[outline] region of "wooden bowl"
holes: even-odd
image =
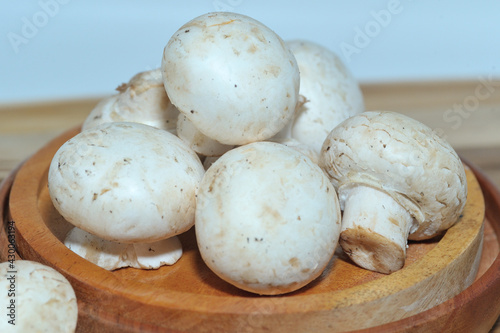
[[[77,295],[79,306],[78,332],[257,332],[261,331],[284,332],[341,332],[348,331],[401,332],[405,331],[438,332],[471,332],[473,328],[490,328],[500,313],[500,261],[498,257],[500,232],[500,195],[478,170],[466,168],[469,191],[468,201],[460,220],[442,236],[430,241],[409,243],[407,263],[403,269],[390,275],[377,274],[357,267],[339,250],[323,274],[309,285],[295,292],[280,296],[258,296],[238,289],[221,280],[204,265],[197,248],[193,229],[180,236],[184,251],[183,257],[174,265],[150,271],[127,268],[110,272],[94,265],[68,250],[62,242],[71,225],[60,216],[51,203],[47,187],[47,174],[50,161],[59,147],[78,132],[78,127],[65,133],[48,144],[29,159],[4,182],[0,194],[3,209],[2,216],[4,224],[11,220],[15,222],[17,251],[20,258],[37,261],[53,267],[65,275],[72,284]],[[0,252],[4,261],[7,252],[5,245]]]

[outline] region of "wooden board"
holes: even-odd
[[[67,276],[77,292],[80,313],[78,330],[82,332],[140,332],[174,331],[223,332],[250,331],[296,332],[300,331],[331,332],[350,331],[393,323],[406,318],[410,319],[432,309],[458,294],[474,281],[478,269],[486,270],[483,276],[489,274],[492,264],[485,263],[498,256],[498,236],[493,242],[497,249],[483,248],[488,252],[482,255],[483,241],[483,220],[485,209],[482,192],[474,173],[468,169],[469,198],[461,220],[442,237],[435,240],[410,244],[407,263],[404,269],[390,275],[377,274],[357,267],[339,251],[322,276],[301,290],[284,296],[274,297],[257,296],[237,289],[221,280],[208,270],[200,258],[192,230],[181,236],[185,252],[178,264],[153,271],[143,271],[129,268],[108,272],[88,262],[66,249],[61,241],[69,226],[55,210],[48,195],[46,178],[50,161],[57,148],[79,130],[74,129],[55,139],[26,162],[16,175],[10,196],[9,218],[15,221],[17,230],[16,239],[21,258],[34,260],[53,266]],[[490,315],[485,325],[492,325],[500,310],[489,306]]]

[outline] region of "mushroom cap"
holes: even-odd
[[[271,139],[268,141],[279,143],[298,151],[305,155],[309,158],[315,163],[318,164],[319,162],[319,152],[318,152],[310,146],[290,137],[291,138],[278,137],[276,137]]]
[[[298,98],[299,84],[299,71],[294,57],[280,37],[265,25],[249,17],[240,14],[223,12],[202,15],[186,23],[173,35],[164,49],[162,65],[165,89],[173,104],[205,135],[221,143],[229,145],[239,145],[267,139],[279,132],[291,118]]]
[[[409,239],[417,240],[432,238],[453,225],[461,214],[467,198],[467,185],[464,167],[460,159],[449,143],[440,137],[429,127],[409,117],[395,112],[379,111],[371,111],[354,116],[341,123],[331,131],[323,145],[320,157],[320,164],[328,174],[338,191],[339,199],[342,209],[345,199],[344,194],[348,188],[361,184],[386,192],[408,211],[416,221],[410,232]]]
[[[106,240],[128,243],[151,242],[179,234],[190,228],[194,224],[195,194],[199,183],[204,173],[203,166],[198,156],[186,146],[184,142],[169,132],[138,123],[123,123],[117,122],[105,124],[83,131],[62,145],[54,156],[49,169],[49,192],[55,207],[64,218],[75,226]]]
[[[76,295],[69,281],[61,274],[53,268],[34,261],[22,260],[16,260],[13,264],[6,262],[0,263],[0,286],[3,311],[8,314],[0,321],[0,332],[62,332],[66,333],[75,332],[78,318],[78,311]],[[15,300],[15,326],[7,322],[13,318],[9,317],[10,311],[7,307],[11,304],[11,300]],[[9,296],[9,288],[15,295]],[[14,288],[10,287],[12,282],[16,284]],[[14,268],[9,266],[14,264]]]
[[[101,99],[88,115],[84,121],[82,125],[82,130],[91,129],[89,128],[95,127],[104,123],[108,123],[112,122],[119,121],[115,115],[117,114],[113,112],[115,104],[118,98],[118,93]]]
[[[75,227],[67,233],[64,243],[66,247],[83,258],[106,270],[113,270],[126,267],[131,267],[141,269],[156,269],[164,265],[173,265],[179,260],[183,253],[181,243],[177,236],[172,237],[151,243],[139,243],[131,244],[108,241],[100,238],[79,228]]]
[[[234,145],[225,145],[218,142],[208,137],[199,131],[189,119],[183,114],[179,114],[179,117],[177,121],[177,126],[176,135],[181,139],[193,150],[197,153],[203,156],[220,156],[226,152],[234,147]]]
[[[319,154],[323,143],[329,133],[334,127],[347,118],[360,113],[364,111],[364,102],[362,93],[357,81],[339,57],[329,49],[313,42],[305,40],[291,40],[286,42],[295,57],[300,71],[300,89],[299,93],[305,97],[307,101],[298,105],[291,130],[291,137],[311,147]]]
[[[119,93],[108,97],[100,101],[87,117],[82,126],[83,130],[91,128],[107,122],[136,122],[152,126],[169,131],[175,134],[176,122],[179,112],[170,101],[166,93],[163,83],[162,73],[160,68],[157,69],[141,72],[132,77],[129,82],[118,87]]]
[[[236,148],[222,155],[208,170],[200,185],[197,204],[195,231],[201,255],[208,267],[223,279],[241,289],[260,294],[280,294],[299,289],[320,275],[334,253],[340,233],[340,210],[335,190],[322,170],[306,156],[281,144],[269,142],[258,142]]]

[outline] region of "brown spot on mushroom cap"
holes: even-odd
[[[289,261],[290,265],[293,267],[299,267],[300,265],[300,260],[296,257],[292,257]]]
[[[255,53],[258,50],[256,45],[254,44],[252,44],[248,47],[247,52],[251,53]]]
[[[107,188],[105,188],[101,190],[100,195],[102,195],[109,191],[111,191],[111,189]]]
[[[235,20],[236,19],[232,19],[221,23],[214,24],[207,26],[209,27],[222,26],[230,24],[234,22]]]
[[[262,214],[264,215],[268,215],[272,218],[268,219],[273,222],[278,223],[283,220],[283,216],[280,214],[278,210],[268,205],[263,206],[263,210]]]

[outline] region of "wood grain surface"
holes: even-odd
[[[500,187],[500,133],[498,129],[500,124],[500,82],[487,79],[474,81],[452,82],[422,82],[366,84],[362,85],[367,110],[388,110],[401,112],[425,123],[447,139],[460,155],[482,170],[493,183]],[[100,98],[58,101],[48,101],[31,104],[9,105],[0,105],[0,179],[4,178],[22,161],[38,150],[50,140],[82,122]],[[500,333],[500,324],[498,320],[491,332]]]

